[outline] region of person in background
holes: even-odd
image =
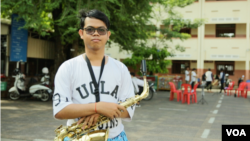
[[[225,87],[228,87],[229,83],[229,74],[225,74]]]
[[[220,93],[221,93],[223,89],[225,93],[224,84],[225,78],[225,74],[224,71],[221,67],[220,72],[220,78],[219,76],[221,85]]]
[[[212,92],[211,90],[212,88],[213,75],[210,68],[209,68],[207,72],[206,73],[206,85],[208,92]],[[209,91],[209,90],[210,90],[211,91]]]
[[[136,95],[140,95],[141,92],[138,86],[139,86],[143,87],[144,85],[144,81],[139,79],[136,77],[135,78],[135,73],[131,72],[130,73],[131,77],[134,89],[134,91]],[[136,107],[141,107],[140,103],[139,101],[136,105]]]
[[[197,69],[193,68],[191,74],[191,86],[193,90],[196,80],[197,76],[197,75],[195,71]]]
[[[241,78],[239,78],[238,83],[238,88],[240,84],[240,83],[244,81],[244,76],[243,74]]]
[[[185,80],[186,84],[188,84],[190,80],[189,67],[186,67],[185,74]]]
[[[214,76],[214,81],[212,85],[215,86],[213,85],[218,85],[219,83],[219,77],[216,73]]]

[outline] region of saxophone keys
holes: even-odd
[[[83,130],[79,128],[78,127],[75,131],[76,134],[80,134],[82,131]]]
[[[71,138],[76,134],[73,132],[69,132],[67,136],[70,138]]]

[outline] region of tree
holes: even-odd
[[[52,37],[55,42],[56,49],[55,60],[55,71],[52,76],[54,76],[55,73],[60,64],[67,59],[66,54],[73,45],[76,49],[79,45],[83,46],[80,40],[77,32],[79,28],[79,23],[77,17],[78,11],[83,8],[88,9],[98,9],[102,11],[107,14],[111,22],[111,34],[112,32],[111,41],[114,42],[119,43],[121,49],[126,50],[132,50],[136,48],[136,40],[139,39],[143,40],[147,39],[146,30],[146,23],[151,17],[150,13],[152,13],[153,7],[150,3],[155,3],[164,4],[164,0],[95,0],[26,0],[2,0],[1,3],[1,17],[10,19],[12,13],[17,13],[19,16],[19,18],[23,18],[26,22],[25,26],[23,28],[27,29],[31,29],[36,32],[43,36],[47,35]]]
[[[138,41],[137,43],[138,47],[134,50],[131,58],[127,58],[123,60],[126,65],[132,67],[136,71],[137,67],[140,63],[142,59],[147,59],[147,69],[150,74],[155,73],[168,73],[167,66],[171,65],[171,61],[165,59],[168,57],[172,57],[175,55],[175,51],[179,51],[181,52],[185,51],[184,47],[180,46],[181,45],[176,45],[174,49],[170,50],[170,49],[167,43],[172,41],[172,38],[178,38],[181,40],[185,40],[191,37],[188,33],[181,33],[180,30],[184,28],[197,28],[204,23],[204,19],[196,19],[192,22],[191,20],[184,20],[178,12],[174,10],[177,7],[184,7],[193,3],[195,0],[167,0],[162,4],[155,4],[153,16],[155,21],[163,23],[164,27],[162,28],[158,28],[154,26],[150,26],[147,28],[148,32],[146,32],[149,40]],[[168,14],[168,19],[162,19],[162,13],[164,12]],[[156,34],[157,31],[161,33],[160,34]]]

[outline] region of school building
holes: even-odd
[[[193,20],[198,18],[206,20],[205,24],[196,29],[188,29],[182,30],[186,33],[189,33],[192,37],[183,41],[174,38],[172,42],[168,41],[167,43],[171,48],[178,44],[185,47],[185,52],[176,52],[176,57],[166,58],[172,60],[172,65],[167,68],[169,71],[168,75],[179,75],[184,77],[184,73],[185,67],[196,68],[197,70],[197,74],[200,76],[210,68],[214,74],[219,74],[221,68],[225,69],[225,73],[228,73],[230,78],[237,83],[238,79],[243,75],[245,76],[245,80],[250,79],[250,73],[249,75],[250,65],[250,0],[198,0],[192,4],[183,8],[175,9],[182,14],[184,19],[188,19]],[[118,46],[114,46],[106,50],[106,54],[107,54],[119,60],[126,58],[131,57],[131,54],[124,51],[120,52]],[[155,26],[159,27],[163,26],[162,23],[154,22]],[[166,15],[163,10],[161,14],[163,20],[166,16]]]

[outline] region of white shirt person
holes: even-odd
[[[185,71],[185,80],[187,84],[188,84],[188,83],[190,80],[189,67],[187,67],[187,69]]]

